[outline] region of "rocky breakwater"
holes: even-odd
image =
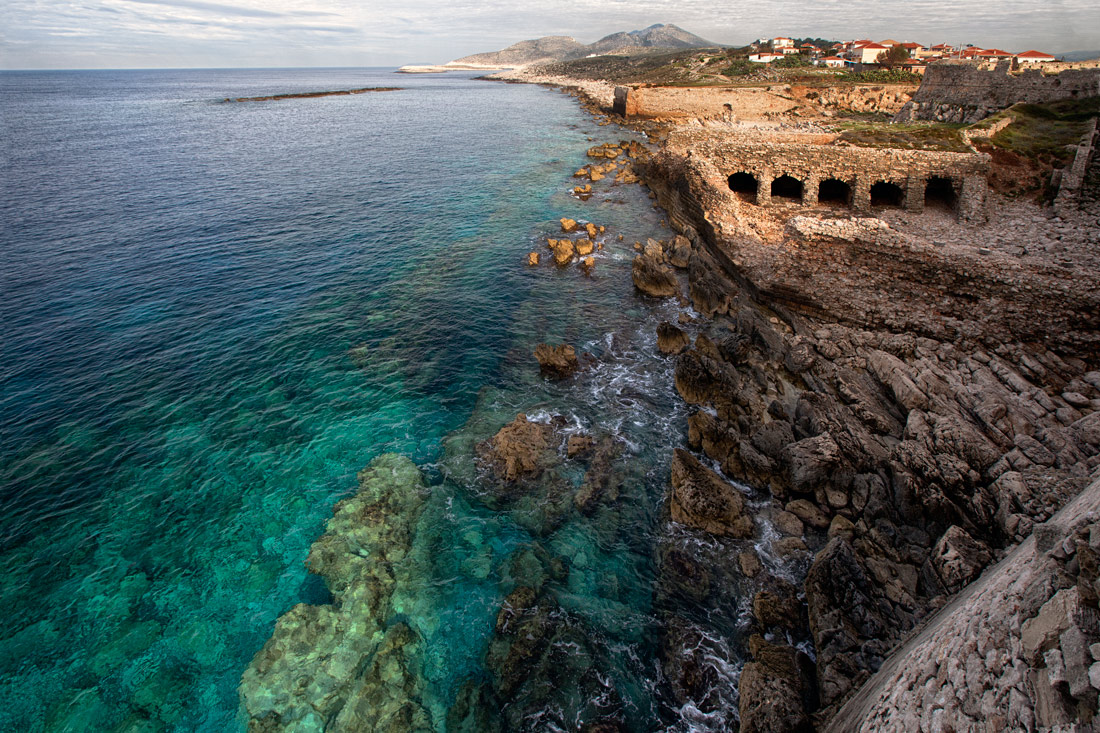
[[[422,642],[417,630],[404,619],[405,601],[416,593],[423,576],[421,564],[410,552],[417,522],[428,491],[416,466],[405,457],[384,453],[359,474],[357,494],[338,503],[323,535],[312,545],[307,562],[309,569],[323,578],[332,595],[331,605],[298,604],[279,618],[272,635],[244,673],[240,686],[241,712],[249,731],[300,730],[380,731],[433,731],[431,716],[419,701],[423,677],[418,668]]]
[[[669,551],[665,561],[685,565],[677,573],[706,591],[668,590],[670,618],[691,617],[712,606],[718,577],[753,600],[740,629],[744,642],[727,650],[727,663],[744,665],[740,678],[740,723],[743,730],[800,730],[827,721],[917,625],[980,575],[984,567],[1076,496],[1100,469],[1100,380],[1089,317],[1072,313],[1075,297],[1011,303],[1012,288],[1001,289],[999,301],[974,301],[964,287],[940,291],[936,308],[959,313],[958,326],[947,328],[940,310],[925,326],[896,330],[843,323],[828,309],[802,306],[818,296],[819,272],[839,273],[843,264],[824,264],[829,255],[752,239],[761,229],[741,228],[736,239],[721,210],[702,207],[710,241],[685,222],[684,188],[654,182],[694,249],[688,267],[690,295],[696,310],[706,316],[681,331],[692,346],[676,357],[675,388],[697,411],[690,418],[689,448],[746,495],[754,542],[748,546],[731,545],[725,522],[678,511],[671,519],[724,543],[727,550],[707,557]],[[875,312],[884,298],[921,313],[925,273],[910,271],[902,256],[900,264],[849,265],[883,280],[883,292],[867,303],[856,286],[832,293],[841,312]],[[713,687],[700,683],[707,665],[702,660],[678,687],[683,704],[713,705]],[[1034,320],[1074,324],[1070,330],[1040,334],[1032,325],[1026,344],[1017,339],[1002,308],[1023,319],[1026,303]],[[782,259],[809,270],[807,293],[794,286],[778,292],[773,278]],[[691,657],[692,636],[672,631],[665,646],[671,671]],[[674,475],[669,504],[675,506],[682,482]],[[709,506],[724,506],[716,488]]]

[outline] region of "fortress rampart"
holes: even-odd
[[[895,122],[906,122],[916,119],[973,123],[997,111],[1018,103],[1046,103],[1060,100],[1100,96],[1100,68],[1081,68],[1065,70],[1055,74],[1044,73],[1043,69],[1031,68],[1017,74],[1009,73],[1011,63],[1003,62],[993,70],[985,70],[969,64],[938,63],[929,65],[917,92],[895,117]]]

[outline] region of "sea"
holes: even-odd
[[[598,121],[558,89],[478,80],[473,72],[403,76],[387,68],[0,72],[0,329],[0,731],[243,731],[238,684],[280,616],[298,603],[328,603],[332,595],[304,562],[339,500],[356,492],[356,473],[384,452],[406,455],[421,469],[447,524],[429,581],[436,589],[409,617],[420,620],[435,662],[425,667],[438,731],[463,679],[485,673],[486,650],[503,597],[501,578],[510,557],[535,542],[571,566],[556,601],[584,623],[618,663],[603,671],[619,694],[618,718],[628,730],[721,728],[730,721],[663,702],[655,587],[671,452],[685,441],[687,412],[673,390],[673,362],[656,351],[655,325],[693,313],[685,301],[652,301],[635,293],[629,276],[634,243],[674,236],[644,186],[600,182],[587,202],[571,194],[590,146],[643,137]],[[443,471],[445,438],[472,422],[502,426],[521,412],[546,420],[559,415],[579,430],[616,434],[632,467],[628,519],[609,533],[578,511],[548,536],[537,536]],[[593,272],[550,264],[545,238],[559,236],[562,216],[607,227]],[[579,376],[558,383],[541,376],[531,352],[539,342],[568,343],[591,356]],[[399,91],[244,103],[226,98],[396,85]],[[569,731],[584,723],[578,710],[550,709],[534,728]],[[543,265],[527,266],[529,251],[542,252]]]

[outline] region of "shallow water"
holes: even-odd
[[[534,538],[507,513],[492,512],[442,465],[444,437],[474,417],[494,429],[521,412],[565,416],[579,428],[613,431],[626,442],[631,476],[613,523],[577,515],[541,542],[572,569],[556,600],[597,633],[628,723],[639,730],[659,724],[653,598],[655,542],[671,447],[683,441],[684,411],[672,392],[671,363],[655,355],[654,325],[680,308],[641,300],[629,284],[630,242],[669,235],[641,186],[617,186],[583,203],[568,194],[588,146],[628,135],[615,127],[597,127],[571,98],[540,87],[490,84],[462,75],[396,77],[386,69],[1,73],[8,147],[3,163],[0,376],[0,599],[8,620],[0,636],[0,730],[231,730],[239,728],[237,684],[281,614],[298,602],[324,603],[329,594],[302,564],[337,500],[355,489],[355,472],[383,451],[400,452],[418,462],[434,486],[420,534],[432,574],[409,598],[409,614],[428,641],[426,702],[440,721],[462,679],[482,669],[508,558]],[[610,236],[592,277],[523,263],[564,216],[605,224]],[[540,378],[530,352],[539,341],[568,341],[599,359],[575,381],[555,385]],[[220,104],[222,97],[396,84],[405,91],[248,104]],[[575,711],[556,709],[532,725],[567,728]]]

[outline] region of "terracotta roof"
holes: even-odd
[[[901,44],[904,48],[910,49],[919,48],[923,48],[923,45],[918,43],[912,42],[909,42]]]
[[[1057,57],[1052,55],[1034,50],[1030,50],[1015,55],[1018,58],[1047,58],[1052,59]]]
[[[836,56],[827,56],[822,59],[822,60],[827,61],[843,61],[845,60],[841,58]]]
[[[876,43],[869,43],[862,46],[861,48],[867,49],[878,50],[887,50],[889,47]]]
[[[880,41],[881,44],[886,45],[888,44],[897,45],[900,43],[892,39],[885,39],[887,40]]]
[[[1014,55],[1010,53],[999,49],[985,49],[987,50],[980,51],[978,55],[985,56],[997,56],[1010,57]]]

